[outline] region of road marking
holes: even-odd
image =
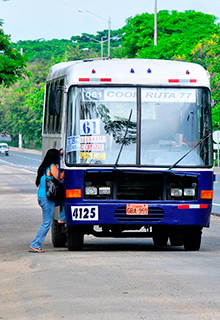
[[[40,163],[41,163],[41,160],[35,158],[31,158],[26,156],[18,155],[14,153],[10,153],[14,155],[12,156],[14,156],[27,159],[30,160],[36,161]]]
[[[9,165],[15,167],[22,168],[33,171],[33,170],[36,171],[37,171],[38,167],[27,166],[23,165],[15,164],[5,161],[1,159],[0,158],[0,162],[2,162],[4,164]]]

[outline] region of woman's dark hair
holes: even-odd
[[[46,154],[41,164],[38,169],[37,174],[36,181],[35,183],[37,187],[39,186],[40,182],[40,180],[43,175],[46,171],[47,168],[50,167],[51,164],[58,164],[59,156],[59,151],[56,149],[49,149]]]

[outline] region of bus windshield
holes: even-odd
[[[113,87],[94,87],[71,87],[68,96],[67,134],[66,147],[66,163],[71,166],[75,165],[88,166],[114,166],[123,143],[123,148],[118,161],[118,166],[170,166],[196,145],[199,141],[207,136],[211,131],[210,93],[208,89],[196,88],[180,88]],[[177,167],[186,166],[212,166],[212,141],[209,137],[179,163]],[[130,122],[129,117],[132,111]]]

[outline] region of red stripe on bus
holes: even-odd
[[[201,204],[200,207],[202,209],[207,209],[208,208],[208,204]]]
[[[168,79],[168,82],[171,83],[179,83],[179,79]]]
[[[111,82],[111,78],[101,78],[100,81],[103,82]]]
[[[79,78],[79,81],[82,82],[89,82],[90,80],[90,78]]]
[[[198,81],[195,79],[190,79],[190,83],[196,83]]]
[[[180,205],[179,204],[178,209],[189,209],[189,205]]]

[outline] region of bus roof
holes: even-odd
[[[68,87],[73,84],[99,85],[108,83],[109,84],[147,85],[151,86],[155,85],[168,86],[179,86],[210,87],[210,78],[208,72],[199,64],[177,61],[150,59],[102,59],[98,60],[89,60],[85,61],[81,60],[76,61],[59,63],[51,67],[47,80],[50,81],[57,78],[66,77],[65,83]]]

